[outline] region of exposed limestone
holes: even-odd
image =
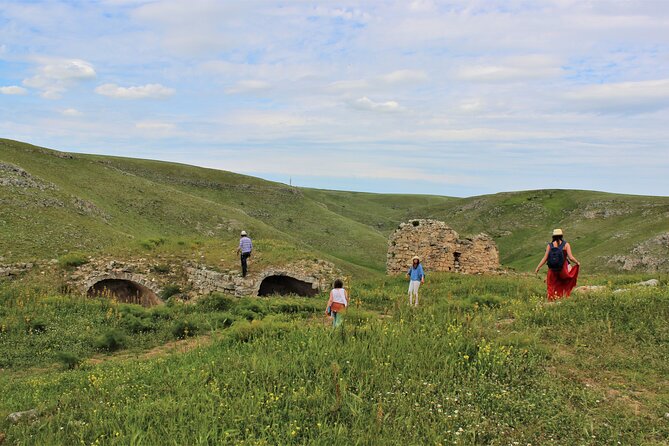
[[[38,411],[35,409],[30,409],[30,410],[19,412],[10,413],[7,417],[7,421],[14,424],[24,420],[35,420],[38,416]]]
[[[608,258],[607,263],[619,269],[626,271],[665,272],[669,271],[669,231],[655,236],[635,246],[628,255],[615,255]]]
[[[53,184],[45,181],[30,174],[23,169],[10,163],[0,162],[0,186],[11,186],[21,188],[23,189],[34,188],[41,190],[54,190],[58,188]]]
[[[30,270],[34,267],[34,263],[17,263],[6,265],[0,264],[0,278],[8,278],[12,279]]]
[[[458,272],[468,274],[475,274],[495,272],[499,269],[499,253],[493,239],[484,233],[471,238],[460,239],[458,233],[441,221],[425,219],[417,219],[401,224],[397,230],[390,236],[387,258],[387,274],[398,274],[406,272],[411,264],[411,260],[414,255],[418,255],[427,270],[432,271]]]
[[[641,286],[652,287],[656,287],[660,285],[660,283],[658,279],[650,279],[650,280],[639,282],[634,285]]]
[[[574,289],[574,293],[583,293],[598,292],[603,291],[607,289],[607,287],[602,285],[586,285],[582,286],[579,286]]]

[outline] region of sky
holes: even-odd
[[[360,191],[469,196],[507,191],[554,188],[596,190],[620,193],[669,196],[669,1],[664,0],[340,1],[182,0],[0,1],[0,136],[59,150],[174,161],[242,173],[300,186]]]

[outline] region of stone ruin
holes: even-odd
[[[413,255],[418,255],[426,271],[453,272],[468,274],[478,274],[496,272],[499,268],[499,253],[493,238],[483,233],[470,238],[460,239],[458,233],[441,221],[426,219],[417,219],[401,224],[395,232],[390,236],[387,257],[387,274],[405,274],[411,264]]]
[[[185,291],[183,298],[192,299],[214,292],[221,292],[237,296],[264,296],[294,294],[302,296],[314,296],[330,288],[334,279],[338,276],[339,272],[332,263],[321,260],[303,260],[279,267],[271,267],[257,271],[251,270],[245,279],[240,276],[238,271],[218,271],[189,261],[172,263],[168,272],[157,269],[151,260],[145,259],[137,259],[128,262],[100,259],[89,259],[89,262],[66,274],[65,281],[71,289],[91,297],[109,297],[123,303],[134,303],[149,307],[163,303],[159,296],[165,287],[177,285],[180,289]]]

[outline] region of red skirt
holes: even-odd
[[[579,265],[572,266],[566,261],[565,261],[561,270],[557,271],[549,270],[546,278],[548,299],[550,301],[569,296],[576,285],[579,271]]]

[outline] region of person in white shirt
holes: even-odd
[[[333,327],[339,326],[343,321],[342,312],[348,307],[348,296],[346,290],[344,289],[342,280],[338,279],[334,281],[334,287],[331,291],[326,310],[326,314],[332,317],[333,321]]]

